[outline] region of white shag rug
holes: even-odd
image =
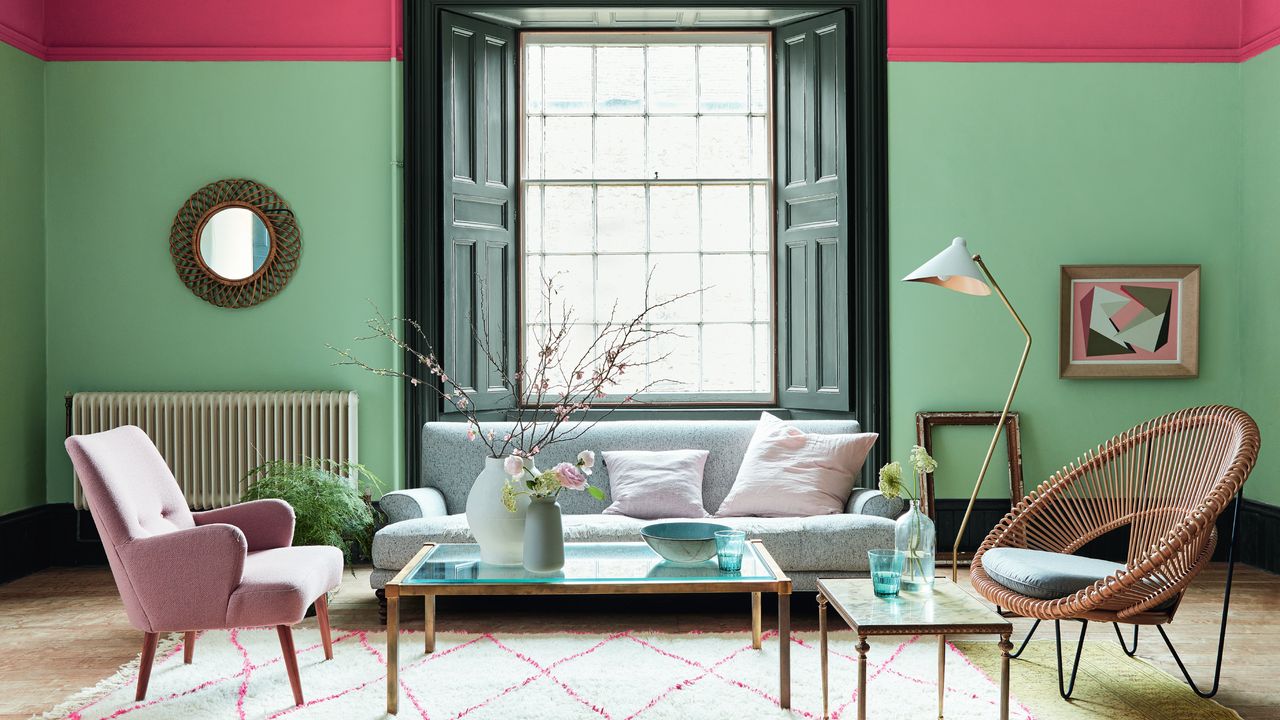
[[[751,649],[749,632],[675,634],[629,631],[609,635],[560,633],[534,634],[439,633],[435,653],[425,656],[420,632],[402,633],[399,718],[431,720],[471,719],[748,720],[771,718],[822,718],[822,706],[817,633],[794,633],[792,651],[792,711],[778,707],[778,649],[776,633],[767,633],[762,651]],[[184,718],[232,719],[267,718],[359,720],[386,717],[385,633],[335,630],[335,660],[325,662],[316,629],[294,631],[306,704],[294,707],[274,628],[201,633],[192,666],[182,663],[181,634],[162,641],[152,673],[147,700],[134,702],[137,659],[97,685],[80,692],[43,717],[70,720]],[[932,638],[882,638],[870,644],[868,715],[874,718],[936,718],[936,641]],[[946,717],[953,720],[998,718],[998,685],[954,647],[948,648]],[[856,638],[846,631],[831,633],[831,717],[856,718]],[[1014,695],[1010,717],[1026,720],[1036,717]]]

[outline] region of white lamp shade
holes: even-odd
[[[974,260],[963,237],[955,237],[948,247],[905,277],[903,281],[931,283],[952,290],[973,295],[989,295],[991,290],[982,271]]]

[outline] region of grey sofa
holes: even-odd
[[[377,593],[412,558],[425,542],[473,542],[464,514],[467,495],[488,451],[482,442],[467,440],[465,424],[439,421],[423,427],[423,488],[389,492],[379,502],[390,523],[375,534],[372,551],[374,568],[370,581]],[[906,509],[902,501],[886,499],[877,490],[856,489],[843,514],[809,517],[765,518],[718,518],[713,521],[748,531],[749,538],[760,538],[800,591],[816,590],[816,578],[865,575],[868,571],[867,549],[893,546],[894,519]],[[576,442],[555,446],[538,457],[538,467],[549,468],[562,461],[572,461],[580,450],[645,450],[706,449],[710,454],[704,470],[703,504],[712,515],[728,494],[757,423],[753,421],[654,421],[607,421],[596,425]],[[610,501],[597,501],[585,493],[567,492],[560,495],[566,541],[640,541],[639,528],[654,521],[600,514]],[[790,422],[809,433],[853,433],[861,430],[854,420],[806,420]],[[598,461],[592,483],[608,493],[608,468]],[[493,424],[496,433],[505,433],[505,426]]]

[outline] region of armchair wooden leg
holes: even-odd
[[[296,707],[304,704],[296,653],[292,633],[291,627],[287,625],[278,625],[277,630],[281,646],[282,655],[293,693]]]
[[[184,650],[184,664],[190,664],[193,662],[194,650],[197,634],[195,631],[187,631],[184,636],[183,644]]]
[[[326,593],[320,596],[315,602],[316,614],[325,654],[326,660],[333,660],[333,651],[331,633]]]
[[[135,700],[140,701],[145,700],[150,675],[156,651],[158,639],[158,633],[145,633],[138,671],[137,686]]]

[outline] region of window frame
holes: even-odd
[[[638,38],[660,36],[674,38],[685,35],[689,44],[701,44],[699,38],[711,36],[754,36],[764,42],[766,79],[765,131],[767,135],[765,161],[769,173],[763,178],[676,178],[670,182],[699,187],[723,183],[755,186],[766,182],[767,238],[767,272],[770,310],[768,328],[771,383],[768,392],[701,391],[694,393],[646,392],[633,404],[652,409],[776,408],[778,404],[778,317],[776,239],[777,195],[776,190],[776,144],[774,34],[770,29],[755,28],[736,30],[721,29],[690,32],[671,29],[518,30],[516,34],[517,133],[516,214],[516,245],[517,263],[516,280],[517,306],[515,326],[518,332],[515,345],[518,358],[524,358],[526,339],[525,292],[527,283],[525,264],[526,172],[527,154],[526,77],[523,65],[530,35],[585,38],[612,35],[637,39],[636,44],[644,43]],[[592,177],[573,186],[628,185],[645,183],[644,179]],[[602,408],[624,408],[625,392],[611,395],[594,404]],[[565,179],[553,178],[536,182],[544,188]],[[516,398],[523,407],[534,407],[523,403],[524,388],[518,388]],[[692,116],[718,115],[699,111]],[[591,115],[593,121],[599,115],[593,107]],[[596,252],[570,254],[598,256]],[[699,348],[700,370],[704,358]],[[549,400],[540,407],[554,405]],[[747,117],[754,115],[748,107]],[[696,325],[705,324],[701,317]]]
[[[846,150],[851,162],[850,229],[858,238],[850,247],[848,340],[849,352],[850,413],[776,409],[783,417],[855,417],[866,431],[881,434],[864,465],[863,486],[873,486],[875,469],[886,459],[889,439],[887,84],[887,0],[768,0],[705,0],[695,3],[667,0],[618,4],[654,10],[724,9],[846,11],[849,21],[849,143]],[[410,336],[404,362],[407,368],[414,362],[412,351],[425,352],[427,343],[439,344],[444,335],[443,300],[443,182],[437,171],[443,155],[442,116],[443,60],[438,39],[446,10],[496,20],[505,8],[581,8],[579,0],[509,0],[505,2],[462,0],[408,0],[404,3],[403,120],[403,282],[403,315],[419,320],[425,337]],[[422,425],[427,422],[459,418],[444,416],[442,402],[426,388],[402,382],[403,432],[401,446],[407,487],[422,486]],[[758,416],[758,409],[710,405],[696,408],[625,408],[616,412],[611,419],[746,419]],[[777,29],[745,23],[724,29]]]

